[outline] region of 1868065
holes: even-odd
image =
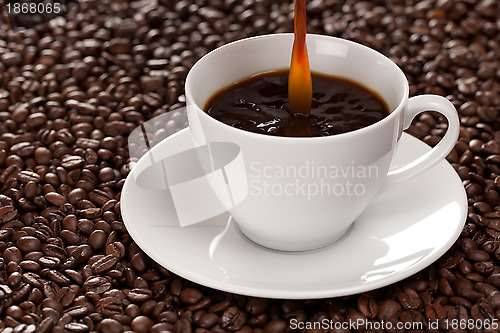
[[[4,0],[2,11],[7,16],[10,27],[14,30],[21,30],[27,28],[35,28],[40,25],[48,22],[52,19],[65,14],[70,9],[76,6],[78,0]],[[0,2],[0,7],[2,6]]]

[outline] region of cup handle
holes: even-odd
[[[411,162],[395,170],[390,171],[387,176],[386,181],[390,183],[405,181],[421,173],[435,165],[447,156],[455,145],[458,139],[460,126],[457,112],[452,103],[443,97],[435,95],[420,95],[409,99],[403,113],[403,130],[407,130],[416,115],[425,111],[436,111],[442,114],[447,118],[448,124],[447,132],[439,143],[428,152]]]

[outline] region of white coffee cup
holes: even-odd
[[[384,182],[402,182],[423,172],[443,159],[455,145],[459,132],[459,120],[454,106],[445,98],[433,94],[408,98],[409,88],[404,73],[390,59],[370,48],[347,40],[321,35],[307,35],[307,44],[311,71],[348,78],[378,93],[387,103],[391,112],[388,116],[374,124],[352,132],[324,137],[279,137],[254,133],[234,128],[213,118],[203,111],[208,100],[221,89],[257,73],[289,68],[294,34],[274,34],[240,40],[219,48],[206,55],[195,64],[187,76],[185,88],[190,130],[197,144],[202,145],[213,142],[230,142],[240,147],[247,178],[243,184],[233,183],[232,188],[247,193],[242,201],[229,208],[229,212],[244,235],[256,243],[269,248],[286,251],[300,251],[317,249],[333,243],[341,238],[357,218],[374,198]],[[416,115],[427,110],[437,111],[447,118],[448,128],[444,137],[433,149],[415,161],[396,170],[388,172],[400,137]]]

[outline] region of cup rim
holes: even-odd
[[[402,69],[386,56],[378,51],[360,43],[337,37],[325,35],[308,33],[306,38],[319,39],[332,39],[355,47],[364,49],[378,57],[381,57],[390,66],[403,77],[403,89],[402,98],[386,117],[372,124],[359,129],[343,133],[325,136],[303,137],[290,137],[270,135],[248,131],[231,126],[208,115],[197,103],[193,102],[186,107],[195,106],[197,113],[209,121],[218,124],[229,131],[233,131],[239,135],[246,136],[254,140],[261,139],[299,143],[317,141],[349,139],[350,137],[360,135],[367,132],[373,131],[391,121],[394,117],[398,117],[409,97],[409,84]],[[251,40],[273,38],[293,37],[294,33],[279,33],[275,34],[267,34],[240,39],[221,46],[211,51],[198,60],[192,67],[188,73],[185,82],[185,89],[186,101],[194,101],[192,89],[190,89],[192,78],[192,72],[196,71],[200,62],[212,57],[218,53],[237,44],[244,43]]]

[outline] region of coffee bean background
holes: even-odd
[[[134,128],[149,119],[184,106],[183,84],[187,73],[196,60],[218,46],[237,39],[267,33],[293,31],[293,3],[277,0],[159,0],[157,5],[149,1],[82,0],[74,10],[35,29],[13,32],[4,21],[0,26],[0,328],[5,332],[222,332],[288,332],[290,320],[306,321],[367,319],[373,321],[424,322],[424,331],[433,332],[427,321],[439,319],[480,320],[500,319],[500,99],[500,3],[496,0],[375,0],[369,1],[307,0],[308,32],[344,37],[377,49],[397,63],[409,77],[411,95],[430,93],[446,96],[457,108],[461,121],[460,139],[447,158],[462,179],[468,196],[468,218],[459,239],[444,256],[428,268],[396,284],[359,295],[327,299],[294,301],[254,298],[217,291],[187,281],[162,268],[141,251],[128,234],[120,214],[120,192],[129,170],[127,136]],[[429,144],[435,145],[446,130],[446,121],[430,111],[417,117],[409,132]],[[475,328],[452,332],[489,332]]]

